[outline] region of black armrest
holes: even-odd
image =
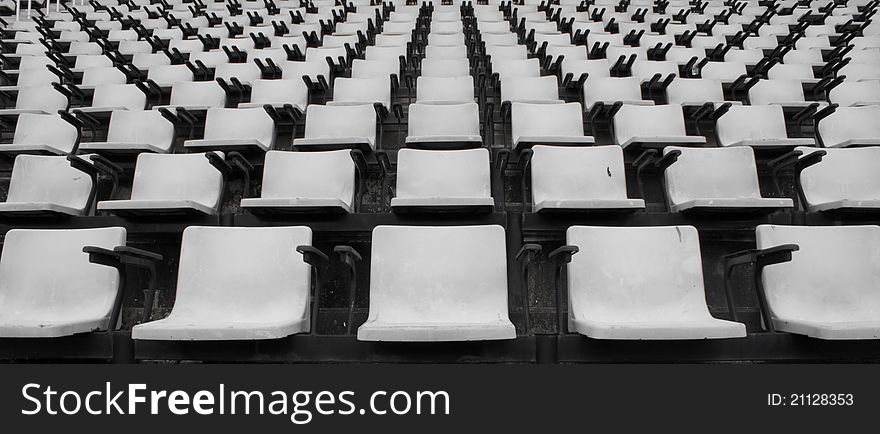
[[[160,261],[164,260],[163,255],[145,250],[132,247],[128,246],[116,246],[113,251],[117,253],[122,257],[126,257],[135,258],[153,261]]]
[[[206,152],[205,155],[211,165],[219,171],[223,175],[224,179],[229,176],[230,176],[233,170],[232,166],[222,157],[218,153],[214,152]]]
[[[90,263],[108,266],[118,269],[121,281],[120,290],[117,294],[110,320],[110,327],[116,327],[120,314],[125,278],[125,264],[146,269],[148,273],[148,285],[144,302],[144,310],[141,322],[146,322],[150,320],[154,296],[158,288],[157,281],[156,263],[164,259],[162,255],[128,246],[117,246],[112,250],[91,246],[83,247],[83,252],[88,254]]]
[[[515,257],[515,260],[520,262],[526,266],[536,261],[537,255],[541,252],[542,248],[539,244],[528,243],[524,244]]]
[[[357,279],[357,262],[363,260],[361,256],[353,247],[345,245],[339,245],[334,247],[334,251],[338,254],[341,261],[348,271],[349,297],[349,309],[348,318],[346,326],[348,335],[352,332],[354,309],[356,299]]]
[[[565,245],[555,250],[548,255],[549,259],[554,262],[556,270],[554,284],[556,300],[556,308],[557,322],[559,329],[559,334],[563,334],[566,329],[564,322],[564,315],[562,307],[563,303],[563,284],[567,284],[567,277],[565,273],[567,265],[570,263],[573,255],[579,252],[579,247],[570,245]]]
[[[296,251],[302,255],[304,262],[316,268],[324,268],[329,262],[329,257],[319,249],[310,245],[300,245],[296,247]]]
[[[737,321],[737,317],[730,282],[734,268],[741,265],[755,264],[754,276],[755,288],[757,292],[763,321],[766,328],[770,331],[775,331],[761,277],[764,267],[771,265],[787,262],[792,259],[792,252],[800,250],[797,244],[786,244],[765,249],[750,249],[726,255],[722,258],[725,262],[725,275],[724,282],[729,314],[733,321]]]

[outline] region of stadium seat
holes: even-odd
[[[761,105],[774,104],[786,107],[802,108],[812,104],[827,105],[827,102],[821,101],[806,101],[802,83],[796,80],[760,80],[748,90],[750,105]]]
[[[785,124],[785,119],[782,107],[777,105],[753,106],[733,106],[716,120],[716,133],[719,146],[750,146],[758,148],[770,148],[803,146],[811,146],[816,142],[811,138],[789,138]]]
[[[421,76],[426,77],[462,77],[470,75],[470,64],[468,59],[444,59],[424,58],[421,64]]]
[[[134,84],[102,84],[95,87],[92,98],[91,106],[87,107],[80,107],[76,109],[88,113],[102,113],[111,112],[115,110],[144,110],[147,104],[147,95]]]
[[[33,86],[19,89],[15,100],[15,107],[0,109],[0,117],[11,117],[26,113],[35,114],[55,114],[59,110],[67,110],[69,103],[68,98],[63,94],[51,86]]]
[[[370,105],[331,106],[312,104],[306,109],[305,133],[303,138],[294,139],[293,147],[298,150],[330,150],[344,148],[357,148],[367,152],[377,149],[377,117],[374,107]]]
[[[157,111],[138,111],[114,110],[111,115],[106,142],[82,142],[79,147],[79,151],[92,152],[103,154],[135,154],[143,152],[167,153],[171,151],[175,138],[175,126]]]
[[[237,104],[239,108],[254,108],[261,107],[267,104],[276,107],[280,107],[286,104],[291,104],[295,108],[304,112],[308,104],[308,88],[302,80],[285,79],[277,80],[261,80],[253,80],[250,101]]]
[[[687,135],[683,111],[681,106],[677,105],[642,106],[638,105],[623,104],[613,116],[613,124],[615,143],[624,148],[631,146],[642,147],[662,146],[672,144],[678,144],[701,145],[706,143],[706,139],[701,136],[691,136]]]
[[[734,211],[771,212],[777,209],[793,207],[793,201],[788,198],[765,198],[761,195],[754,152],[750,147],[712,148],[696,149],[670,146],[663,149],[664,160],[675,158],[665,169],[664,174],[665,187],[670,210],[674,212],[691,211]]]
[[[794,150],[801,152],[799,159],[803,161],[803,167],[797,180],[805,202],[804,206],[809,212],[826,211],[880,211],[880,173],[875,169],[880,157],[880,148],[873,147],[838,149],[832,148],[827,149],[799,147]],[[807,165],[810,160],[816,161]]]
[[[352,157],[349,150],[338,150],[334,151],[296,152],[270,151],[266,153],[260,198],[242,198],[240,207],[256,214],[289,214],[315,212],[320,213],[345,213],[356,212],[359,195],[363,193],[363,187],[356,183],[356,176],[365,177],[363,170]]]
[[[653,105],[654,101],[642,99],[641,82],[637,77],[627,77],[623,78],[613,77],[594,77],[586,80],[583,89],[583,96],[584,106],[589,110],[599,103],[609,105],[619,102],[629,105]]]
[[[800,334],[821,339],[880,339],[880,296],[874,283],[880,278],[876,252],[880,241],[880,227],[874,226],[796,227],[798,226],[759,225],[756,230],[757,249],[763,250],[781,247],[790,252],[791,260],[764,266],[760,276],[760,283],[766,304],[762,306],[776,331]],[[791,245],[796,245],[795,251],[790,251]]]
[[[595,142],[593,136],[585,136],[584,131],[582,109],[580,103],[545,104],[514,103],[511,106],[512,139],[513,147],[518,150],[531,147],[536,144],[565,145],[589,145]]]
[[[880,105],[880,81],[863,81],[861,82],[844,82],[831,89],[828,94],[830,103],[838,104],[841,107],[861,106],[870,105]]]
[[[427,77],[419,76],[416,81],[416,101],[420,103],[439,102],[462,103],[474,102],[474,80],[472,76],[452,77]]]
[[[203,154],[162,154],[142,153],[137,156],[130,199],[124,200],[106,200],[98,202],[97,210],[128,217],[171,215],[203,214],[212,215],[217,214],[223,190],[224,174]],[[219,158],[223,159],[223,154],[215,153]]]
[[[531,188],[533,212],[606,211],[634,211],[646,207],[643,199],[631,199],[627,197],[625,170],[622,148],[618,146],[577,147],[537,145],[532,148],[533,155],[530,160],[531,172]]]
[[[184,141],[184,147],[188,149],[201,150],[207,149],[229,151],[235,150],[244,151],[267,151],[273,148],[275,141],[275,123],[269,114],[262,108],[229,109],[225,108],[210,108],[207,112],[205,126],[204,138]]]
[[[327,105],[350,104],[370,104],[379,103],[389,110],[391,109],[391,81],[386,77],[380,77],[370,78],[337,78],[334,80],[333,93],[333,100]]]
[[[190,226],[184,230],[179,263],[174,307],[166,318],[136,325],[132,329],[132,338],[138,340],[198,341],[225,340],[258,340],[275,339],[310,331],[310,296],[312,279],[310,267],[296,249],[301,246],[312,246],[312,230],[304,226],[260,228],[239,228]]]
[[[436,149],[442,149],[470,147],[477,147],[481,145],[479,106],[473,102],[459,104],[433,103],[415,103],[409,105],[408,122],[408,135],[406,139],[406,146]]]
[[[746,329],[744,324],[713,318],[707,307],[703,283],[702,261],[697,230],[691,226],[629,227],[605,227],[571,226],[566,233],[567,244],[579,249],[567,266],[569,311],[568,326],[570,330],[597,339],[654,340],[709,339],[746,337]]]
[[[17,119],[12,144],[0,144],[0,154],[12,155],[24,153],[61,155],[73,152],[77,144],[79,134],[76,127],[57,114],[40,114],[22,113]]]
[[[160,108],[174,109],[181,108],[191,112],[206,111],[211,108],[220,108],[225,107],[226,101],[226,93],[222,87],[216,82],[212,81],[208,82],[192,82],[183,81],[173,83],[171,88],[170,101],[168,105],[154,106],[153,109],[157,110]]]
[[[491,195],[490,166],[490,155],[486,148],[478,149],[431,151],[432,150],[399,149],[397,158],[396,195],[391,201],[392,210],[396,212],[434,212],[491,211],[494,206],[494,201]]]
[[[546,77],[509,78],[501,84],[501,100],[504,102],[519,102],[534,103],[561,102],[559,97],[557,80],[556,77],[550,76]]]
[[[6,233],[0,259],[0,318],[0,337],[29,338],[51,338],[95,331],[105,331],[114,327],[111,323],[121,290],[119,272],[112,268],[90,263],[88,254],[82,252],[85,246],[113,249],[126,244],[126,231],[122,226],[96,229],[35,230],[13,229]]]
[[[880,122],[876,121],[880,118],[880,106],[872,105],[859,107],[839,107],[831,114],[818,121],[817,136],[821,145],[826,148],[880,145]]]
[[[57,216],[62,215],[75,216],[87,214],[93,195],[93,179],[86,173],[73,167],[66,157],[60,156],[18,155],[15,159],[10,178],[6,200],[0,203],[0,216],[17,217]]]
[[[379,226],[372,230],[369,315],[367,321],[357,329],[357,340],[398,342],[417,341],[466,341],[512,339],[516,337],[516,330],[508,318],[505,230],[499,226]]]

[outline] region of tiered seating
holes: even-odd
[[[0,169],[10,181],[0,212],[5,253],[0,262],[0,339],[74,336],[97,346],[133,338],[135,359],[408,360],[578,361],[638,357],[728,359],[839,358],[843,347],[803,345],[788,334],[847,340],[878,339],[873,225],[880,207],[880,179],[875,174],[880,140],[880,26],[874,21],[878,0],[805,1],[571,0],[405,1],[335,0],[98,0],[45,5],[0,25]],[[619,340],[696,340],[736,337],[745,339],[653,347]],[[755,263],[756,287],[731,277],[737,265]],[[127,233],[170,257],[162,267],[163,256],[125,246]],[[144,278],[124,279],[129,266],[147,268],[147,293],[140,295]],[[852,346],[845,354],[880,359],[875,348]],[[0,358],[16,358],[15,346],[0,342]],[[447,344],[380,344],[376,342],[452,341]],[[80,341],[51,348],[92,348]],[[107,349],[86,356],[120,357]],[[359,262],[369,263],[370,274],[357,272]]]

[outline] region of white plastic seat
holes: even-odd
[[[838,107],[835,112],[819,121],[817,131],[820,142],[825,148],[857,146],[869,146],[880,145],[880,124],[878,120],[880,116],[880,106],[871,105],[859,107]]]
[[[461,45],[465,44],[465,38],[463,33],[455,33],[447,34],[433,33],[433,32],[428,34],[428,45],[447,46],[452,46]]]
[[[0,109],[0,116],[14,116],[22,114],[54,114],[61,110],[66,110],[69,104],[67,97],[50,86],[35,86],[31,87],[20,88],[17,93],[15,106],[14,108]]]
[[[555,102],[560,100],[558,90],[558,86],[556,77],[550,76],[545,77],[509,78],[501,83],[501,99],[505,102]]]
[[[79,150],[104,154],[133,154],[144,152],[167,153],[171,151],[175,138],[175,126],[157,111],[136,111],[116,110],[111,113],[107,138],[106,142],[84,142],[80,144]]]
[[[814,103],[827,106],[827,102],[806,101],[802,83],[797,80],[760,80],[748,90],[750,105],[762,105],[773,104],[780,105],[784,107],[804,107]]]
[[[492,61],[513,60],[524,60],[528,57],[528,52],[525,46],[516,44],[516,34],[509,34],[513,39],[513,43],[509,45],[507,44],[495,45],[487,44],[485,48],[486,54]],[[488,36],[483,34],[484,38]]]
[[[109,84],[127,84],[127,75],[115,67],[109,66],[111,67],[93,67],[87,68],[83,71],[81,83],[77,86],[84,90],[94,90],[97,86]]]
[[[379,103],[391,110],[391,81],[386,77],[375,77],[373,78],[335,78],[333,88],[333,101],[327,103],[328,105],[353,104],[370,104]]]
[[[592,136],[585,136],[584,131],[582,109],[580,103],[547,104],[514,103],[511,106],[511,126],[513,144],[516,149],[527,148],[537,144],[560,145],[588,145],[596,142]]]
[[[222,78],[228,82],[233,77],[238,79],[241,83],[250,85],[255,81],[261,78],[262,72],[256,64],[257,63],[250,62],[246,63],[229,63],[218,65],[215,69],[215,79]]]
[[[95,331],[105,331],[115,326],[110,323],[117,294],[121,291],[119,272],[114,268],[90,263],[88,254],[83,253],[83,247],[90,246],[112,249],[126,244],[126,230],[120,226],[94,229],[36,230],[14,229],[6,233],[0,259],[0,338],[51,338]]]
[[[667,94],[668,103],[684,106],[701,106],[708,102],[717,105],[727,102],[724,96],[723,87],[720,80],[714,79],[687,79],[677,78],[670,83],[666,90]],[[741,104],[737,101],[732,101],[731,104]]]
[[[830,102],[837,104],[842,107],[873,105],[880,105],[880,81],[870,80],[871,81],[851,82],[844,82],[831,89],[828,94]]]
[[[209,162],[204,153],[186,154],[165,154],[139,153],[135,167],[130,199],[126,200],[107,200],[98,202],[97,210],[127,216],[141,216],[191,214],[217,214],[223,190],[223,175]]]
[[[346,213],[355,212],[354,202],[356,174],[355,165],[348,150],[299,152],[268,151],[265,158],[261,196],[257,198],[245,198],[241,200],[241,207],[255,213],[277,214],[315,212]]]
[[[616,77],[594,77],[587,79],[583,87],[583,98],[585,107],[589,109],[599,102],[608,105],[618,102],[622,102],[626,105],[653,105],[654,101],[642,99],[641,82],[639,78],[633,77],[618,78]]]
[[[804,83],[816,83],[819,81],[814,74],[813,66],[808,64],[776,64],[767,71],[767,78],[770,80],[795,80]]]
[[[880,147],[865,147],[863,148],[834,148],[822,149],[825,153],[820,162],[802,169],[799,181],[806,202],[804,206],[808,212],[831,211],[871,211],[880,210],[880,173],[875,169],[880,161]],[[799,147],[795,149],[803,153],[803,158],[821,149],[817,148]]]
[[[474,80],[472,76],[452,77],[425,77],[421,76],[416,79],[416,101],[420,103],[437,102],[453,102],[458,103],[473,102],[475,98],[474,93]]]
[[[424,58],[421,64],[421,76],[428,77],[462,77],[470,75],[470,64],[468,59],[444,59]]]
[[[281,65],[282,73],[282,79],[293,79],[301,81],[304,75],[313,81],[318,81],[320,76],[327,80],[330,78],[330,66],[323,60],[307,62],[299,61],[289,61],[285,62]]]
[[[368,319],[358,330],[358,341],[466,341],[512,339],[516,337],[515,329],[508,317],[505,236],[502,226],[377,226],[372,233],[372,250],[370,270],[370,298]]]
[[[294,139],[293,145],[296,150],[328,150],[344,148],[358,148],[368,152],[376,149],[377,125],[377,116],[373,105],[340,105],[334,106],[311,104],[306,111],[305,132],[303,138]]]
[[[193,73],[187,65],[157,65],[150,67],[147,73],[147,78],[153,81],[160,87],[172,87],[174,83],[181,82],[189,82],[193,81],[194,77]]]
[[[745,64],[740,62],[709,62],[701,68],[700,73],[701,78],[708,79],[717,79],[723,82],[733,82],[742,76],[747,74],[747,70]]]
[[[406,140],[406,145],[412,147],[442,148],[479,146],[481,144],[479,108],[476,102],[467,103],[415,103],[409,105],[408,120],[408,134]]]
[[[304,111],[308,104],[308,88],[302,80],[291,79],[271,80],[262,80],[253,80],[250,102],[243,102],[238,105],[239,108],[254,108],[261,107],[267,104],[277,107],[290,104],[294,107]]]
[[[875,285],[880,278],[880,266],[876,252],[880,246],[880,226],[834,226],[822,227],[759,225],[756,230],[757,249],[765,249],[787,244],[796,244],[800,249],[791,253],[791,261],[767,266],[763,270],[761,278],[770,316],[776,331],[800,334],[821,339],[880,339],[880,293]]]
[[[425,57],[435,59],[458,59],[467,58],[467,47],[463,45],[457,45],[455,46],[429,46],[425,47]]]
[[[624,104],[613,118],[614,142],[624,148],[631,146],[647,146],[665,144],[683,144],[700,145],[706,143],[705,137],[687,135],[683,111],[681,106],[672,104],[666,105],[648,106]]]
[[[351,74],[351,78],[359,79],[376,78],[383,78],[387,80],[393,75],[400,78],[400,65],[398,61],[394,60],[367,60],[355,59],[352,63]]]
[[[398,150],[396,185],[396,195],[391,201],[392,210],[396,212],[424,211],[429,212],[460,211],[476,210],[481,211],[490,211],[495,206],[491,193],[489,149],[479,148],[478,149],[433,151],[429,150],[405,149]]]
[[[536,145],[532,148],[533,154],[530,164],[531,168],[531,192],[534,212],[595,211],[631,211],[646,207],[643,199],[629,199],[627,195],[625,169],[622,148],[618,146],[577,147]]]
[[[78,134],[76,128],[64,120],[60,115],[54,114],[49,115],[24,113],[18,117],[12,144],[0,144],[0,154],[12,154],[29,153],[62,155],[72,152],[76,143]]]
[[[746,337],[746,329],[744,324],[713,318],[708,309],[704,289],[702,263],[697,229],[691,226],[628,227],[606,227],[572,226],[566,232],[567,244],[578,247],[579,251],[567,266],[568,284],[568,329],[595,339],[652,340],[712,339]]]
[[[279,339],[290,335],[310,331],[311,268],[296,250],[297,246],[312,244],[312,230],[306,226],[259,228],[243,228],[190,226],[184,230],[179,264],[175,302],[167,318],[133,326],[131,339],[189,341]]]
[[[846,81],[855,81],[880,80],[880,69],[877,64],[855,63],[851,63],[842,67],[837,73],[838,76],[846,76]]]
[[[72,167],[65,156],[18,155],[15,159],[9,183],[8,192],[5,202],[0,202],[0,215],[24,217],[26,216],[83,215],[87,212],[93,188],[92,179],[85,173]]]
[[[96,86],[92,98],[92,106],[77,108],[77,110],[88,113],[105,112],[109,112],[117,110],[144,110],[147,103],[147,96],[135,84],[106,84]]]
[[[268,151],[274,146],[275,138],[275,125],[273,120],[262,107],[241,109],[229,108],[210,108],[207,112],[205,124],[204,139],[186,140],[183,146],[188,149],[214,149],[227,151],[236,150],[247,150]]]
[[[782,106],[776,105],[753,106],[732,106],[727,113],[723,114],[716,122],[716,135],[720,146],[786,147],[793,146],[811,146],[816,142],[811,138],[788,138]]]
[[[664,170],[664,180],[670,212],[695,211],[744,211],[769,212],[776,209],[793,207],[793,201],[789,198],[764,198],[761,194],[754,152],[750,147],[710,148],[687,148],[671,146],[663,149],[664,155],[674,151],[680,152],[677,160]]]
[[[496,60],[492,62],[492,69],[493,73],[498,75],[499,79],[502,83],[506,80],[517,78],[540,77],[540,61],[536,58],[522,60]]]
[[[176,82],[172,85],[169,104],[164,106],[154,106],[153,109],[156,110],[161,107],[167,108],[173,110],[178,107],[191,111],[203,111],[213,108],[221,108],[225,106],[226,102],[226,93],[220,85],[214,81],[192,82],[180,81],[182,82]]]

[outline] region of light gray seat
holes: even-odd
[[[15,159],[10,179],[6,200],[0,203],[0,215],[21,217],[34,216],[55,216],[60,215],[77,216],[86,214],[92,197],[93,187],[92,178],[80,170],[73,168],[65,156],[18,155]]]
[[[414,103],[409,105],[408,120],[408,135],[405,142],[408,147],[419,147],[435,149],[440,148],[450,148],[473,147],[481,145],[479,106],[474,102],[466,103]]]
[[[490,160],[489,151],[483,147],[478,149],[433,151],[429,150],[403,149],[398,151],[396,186],[396,195],[391,202],[392,211],[399,212],[491,211],[494,206],[494,201],[491,195]]]
[[[858,146],[871,146],[880,145],[880,106],[870,106],[856,107],[839,107],[831,114],[818,121],[817,135],[820,140],[821,145],[827,148]],[[805,143],[804,146],[809,146],[814,143]]]
[[[76,144],[78,137],[77,129],[57,114],[38,114],[24,113],[18,116],[12,144],[0,144],[0,154],[14,155],[23,153],[60,155],[72,152]]]
[[[167,153],[171,151],[175,138],[175,126],[157,111],[148,110],[136,111],[117,110],[112,112],[106,142],[84,142],[80,144],[79,150],[107,154],[133,154],[144,152]]]
[[[595,142],[594,138],[584,134],[582,110],[580,103],[552,103],[548,104],[534,103],[511,103],[511,110],[512,136],[514,148],[519,149],[527,148],[536,144],[559,145],[589,145]]]
[[[804,196],[806,210],[811,212],[826,211],[880,211],[880,171],[875,170],[880,162],[880,147],[848,148],[831,148],[823,149],[817,148],[799,147],[795,149],[803,153],[801,158],[805,158],[814,152],[821,151],[825,153],[820,162],[803,169],[798,180]]]
[[[654,146],[668,144],[684,144],[701,145],[706,142],[705,137],[687,135],[682,107],[678,105],[643,106],[624,104],[613,118],[613,124],[615,143],[624,148],[632,146]]]
[[[312,104],[306,109],[305,132],[303,138],[294,139],[293,145],[296,150],[330,150],[344,148],[357,148],[366,151],[376,150],[377,126],[377,116],[373,106],[364,104],[356,105],[322,105]]]
[[[184,147],[188,149],[204,150],[206,149],[230,151],[234,150],[251,151],[268,151],[274,146],[275,138],[275,122],[263,108],[209,108],[206,117],[204,138],[184,141]]]

